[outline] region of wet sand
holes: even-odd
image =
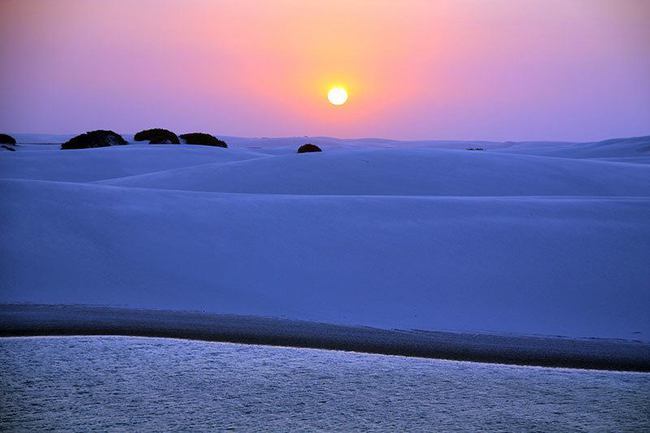
[[[523,336],[408,330],[391,330],[366,327],[356,327],[262,317],[225,315],[180,311],[148,310],[76,305],[0,305],[0,337],[21,336],[117,335],[130,336],[174,338],[197,340],[323,349],[453,360],[552,367],[650,372],[650,344],[636,341],[604,339],[574,339],[558,337]]]

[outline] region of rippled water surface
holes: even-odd
[[[620,373],[505,366],[328,351],[172,340],[117,337],[0,338],[0,429],[32,431],[46,429],[88,431],[198,430],[271,431],[301,430],[305,431],[591,431],[650,431],[650,374]]]

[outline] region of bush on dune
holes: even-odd
[[[180,144],[179,138],[176,134],[171,131],[165,129],[159,128],[154,128],[152,129],[143,130],[135,134],[134,139],[136,141],[149,141],[150,144]]]
[[[184,140],[186,144],[190,144],[205,145],[227,148],[227,143],[217,138],[210,134],[204,133],[187,133],[180,135],[180,138]]]
[[[8,144],[15,145],[16,143],[16,139],[11,136],[7,134],[4,134],[0,133],[0,144]]]
[[[93,131],[90,131],[72,138],[61,145],[61,149],[82,149],[89,148],[106,147],[116,145],[125,145],[127,144],[126,140],[118,134],[109,130],[97,130]]]
[[[299,147],[297,153],[321,152],[323,151],[317,146],[313,144],[309,143],[308,143]]]

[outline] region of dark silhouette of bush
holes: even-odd
[[[160,128],[154,128],[141,131],[135,134],[134,139],[136,141],[149,141],[150,144],[180,144],[180,140],[176,134],[168,130]]]
[[[298,148],[297,153],[321,152],[323,151],[317,146],[313,144],[309,143],[303,145]]]
[[[188,144],[206,145],[226,148],[228,147],[226,142],[219,139],[210,134],[204,133],[187,133],[180,135],[181,140],[182,139]]]
[[[466,148],[466,150],[475,151],[483,151],[484,149],[485,148],[477,147],[475,148]]]
[[[128,143],[118,134],[109,130],[96,130],[94,131],[90,131],[72,138],[61,145],[61,149],[80,149],[89,148],[106,147],[116,145],[124,145]]]
[[[1,134],[0,132],[0,144],[9,144],[14,145],[16,144],[16,140],[11,136],[6,134]]]

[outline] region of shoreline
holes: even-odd
[[[178,311],[70,305],[0,304],[0,337],[93,336],[107,335],[141,337],[175,338],[179,339],[347,351],[376,354],[515,365],[600,370],[650,372],[650,344],[635,341],[600,339],[576,339],[553,337],[501,335],[414,330],[397,330],[339,325],[285,319]]]

